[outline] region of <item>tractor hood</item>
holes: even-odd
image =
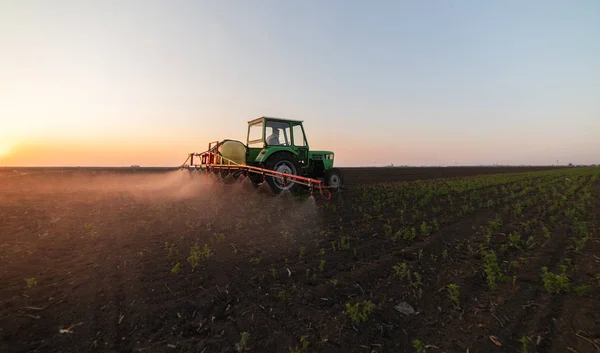
[[[331,160],[331,162],[334,158],[334,152],[330,151],[315,150],[311,150],[310,153],[310,158],[314,160]]]

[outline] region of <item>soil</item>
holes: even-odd
[[[214,187],[201,177],[181,171],[143,170],[0,170],[0,352],[416,352],[414,340],[420,341],[425,352],[523,352],[600,352],[600,244],[597,239],[600,215],[600,184],[596,180],[590,195],[588,227],[595,235],[575,254],[569,247],[575,232],[564,212],[548,215],[540,186],[544,183],[568,190],[564,175],[549,176],[531,172],[550,168],[344,168],[346,190],[327,201],[302,195],[264,195],[245,183],[230,187]],[[474,194],[456,193],[454,201],[440,196],[439,209],[401,205],[392,197],[416,186],[406,181],[518,172],[507,183],[483,185]],[[502,266],[513,280],[499,281],[497,290],[491,290],[482,271],[484,238],[479,229],[499,214],[504,218],[491,243],[498,249],[508,242],[508,234],[534,220],[553,232],[549,237],[536,230],[527,231],[520,249],[507,248],[497,252]],[[543,265],[556,274],[564,262],[570,264],[569,280],[572,285],[587,285],[585,293],[566,292],[549,295],[539,277]],[[389,219],[397,230],[408,215],[396,211],[403,207],[414,210],[417,230],[422,223],[440,225],[414,240],[390,240],[386,226]],[[352,322],[347,313],[347,305],[369,301],[375,306],[363,323]],[[589,192],[578,189],[565,196],[565,206],[574,205]],[[411,270],[411,280],[399,279],[393,266],[405,263]],[[448,283],[460,287],[458,308],[449,298]],[[404,301],[416,310],[407,317],[393,308]],[[473,209],[462,212],[454,202],[473,204]],[[524,203],[523,213],[515,217],[512,206]],[[478,198],[495,201],[485,207],[475,206]],[[421,286],[415,286],[415,272],[421,279]],[[425,195],[412,199],[415,206]]]

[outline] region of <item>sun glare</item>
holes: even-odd
[[[8,155],[11,151],[13,146],[12,145],[4,144],[0,144],[0,157],[4,157]]]

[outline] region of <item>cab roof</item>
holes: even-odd
[[[249,125],[253,124],[264,121],[264,120],[275,121],[288,122],[303,123],[303,121],[301,120],[295,120],[282,118],[274,117],[269,117],[263,116],[252,120],[248,122]]]

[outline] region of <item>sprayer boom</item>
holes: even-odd
[[[240,163],[225,157],[219,152],[220,142],[211,142],[207,151],[200,153],[190,153],[180,168],[185,168],[191,171],[195,170],[199,172],[219,174],[222,178],[231,174],[235,179],[240,177],[247,178],[252,174],[261,177],[262,182],[266,182],[266,177],[275,178],[285,186],[296,184],[308,187],[312,196],[316,188],[322,197],[327,200],[331,199],[331,187],[325,186],[323,181],[298,175]]]

